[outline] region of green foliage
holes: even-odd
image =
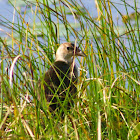
[[[70,1],[53,0],[49,1],[45,0],[37,1],[23,1],[19,3],[15,1],[9,0],[10,5],[14,7],[15,13],[14,18],[18,22],[10,21],[1,15],[0,26],[6,29],[0,28],[4,35],[0,37],[0,82],[0,138],[23,139],[110,139],[139,139],[140,135],[140,125],[139,121],[140,113],[140,64],[139,60],[140,56],[140,48],[139,44],[140,40],[139,31],[139,14],[136,5],[136,1],[134,1],[134,8],[124,1],[123,4],[127,14],[124,16],[113,2],[107,1],[95,0],[98,15],[95,19],[81,1],[69,0]],[[54,116],[50,113],[45,99],[40,102],[37,98],[38,91],[43,98],[45,89],[38,90],[38,81],[54,61],[54,55],[58,46],[63,42],[76,41],[76,42],[82,50],[86,53],[87,57],[79,60],[80,73],[79,80],[77,98],[74,99],[75,105],[69,112],[65,110],[66,114],[63,119],[59,114]],[[123,20],[123,26],[118,26],[113,19],[112,6]],[[134,9],[134,16],[132,25],[132,19],[128,11],[130,7]]]

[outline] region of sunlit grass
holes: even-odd
[[[124,16],[112,2],[95,1],[98,13],[97,18],[93,18],[92,16],[84,6],[82,3],[80,4],[75,1],[65,1],[54,1],[51,3],[46,1],[26,2],[25,5],[25,10],[15,7],[16,14],[12,16],[16,19],[17,18],[18,23],[15,23],[8,20],[1,16],[0,29],[7,37],[0,37],[0,59],[1,69],[0,76],[1,85],[0,104],[0,138],[9,138],[13,139],[18,137],[22,139],[94,139],[138,139],[140,136],[139,109],[140,111],[140,71],[139,60],[140,56],[139,41],[139,15],[135,0],[134,2],[135,18],[134,20],[135,24],[132,26],[127,9],[130,5],[125,2],[123,3],[127,14],[127,20],[124,21]],[[70,111],[65,111],[65,116],[63,119],[58,113],[54,116],[50,113],[46,104],[46,100],[40,101],[37,100],[38,88],[38,80],[44,76],[44,74],[54,61],[55,53],[59,45],[63,42],[69,42],[67,41],[77,42],[77,44],[86,54],[88,56],[77,61],[79,68],[79,78],[77,98],[74,99],[75,105]],[[113,21],[111,7],[115,8],[122,19],[124,23],[123,34],[120,34],[118,25]],[[42,88],[39,92],[42,97],[45,94]],[[30,21],[26,20],[26,16],[31,17]],[[69,22],[69,18],[73,19],[74,23]],[[2,29],[3,25],[7,30]]]

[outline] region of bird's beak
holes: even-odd
[[[78,56],[86,57],[86,54],[78,48],[76,48],[75,55]]]

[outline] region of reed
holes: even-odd
[[[140,114],[140,68],[139,64],[140,52],[139,41],[140,43],[139,30],[139,10],[136,5],[136,1],[134,1],[134,6],[130,5],[125,1],[121,1],[121,5],[126,11],[126,15],[122,14],[117,4],[110,1],[95,0],[97,18],[93,17],[81,1],[71,0],[55,0],[49,1],[41,0],[37,0],[33,2],[27,1],[22,1],[22,4],[18,6],[16,1],[9,0],[9,3],[14,9],[12,22],[0,15],[0,31],[4,34],[0,38],[0,79],[1,84],[0,87],[0,138],[40,139],[100,139],[138,139],[140,136],[139,120]],[[37,100],[38,85],[38,81],[44,74],[54,61],[54,56],[57,48],[61,43],[70,41],[75,42],[86,53],[87,57],[76,61],[80,67],[79,74],[80,72],[77,97],[78,98],[74,99],[75,105],[67,112],[63,120],[59,114],[53,117],[46,105],[46,99],[41,102]],[[123,27],[119,26],[114,20],[112,8],[116,11],[123,22]],[[128,8],[134,9],[133,15],[129,14]],[[44,89],[39,90],[41,96],[44,96]]]

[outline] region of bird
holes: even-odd
[[[55,112],[61,109],[70,109],[70,108],[73,104],[73,99],[76,98],[77,91],[77,87],[76,86],[78,82],[78,70],[76,65],[74,61],[74,57],[77,56],[85,57],[86,56],[84,52],[73,44],[74,43],[68,42],[64,43],[62,43],[58,48],[56,52],[55,59],[55,61],[47,71],[45,74],[44,78],[44,82],[43,86],[44,86],[45,95],[47,102],[49,105],[49,109],[51,112]]]

